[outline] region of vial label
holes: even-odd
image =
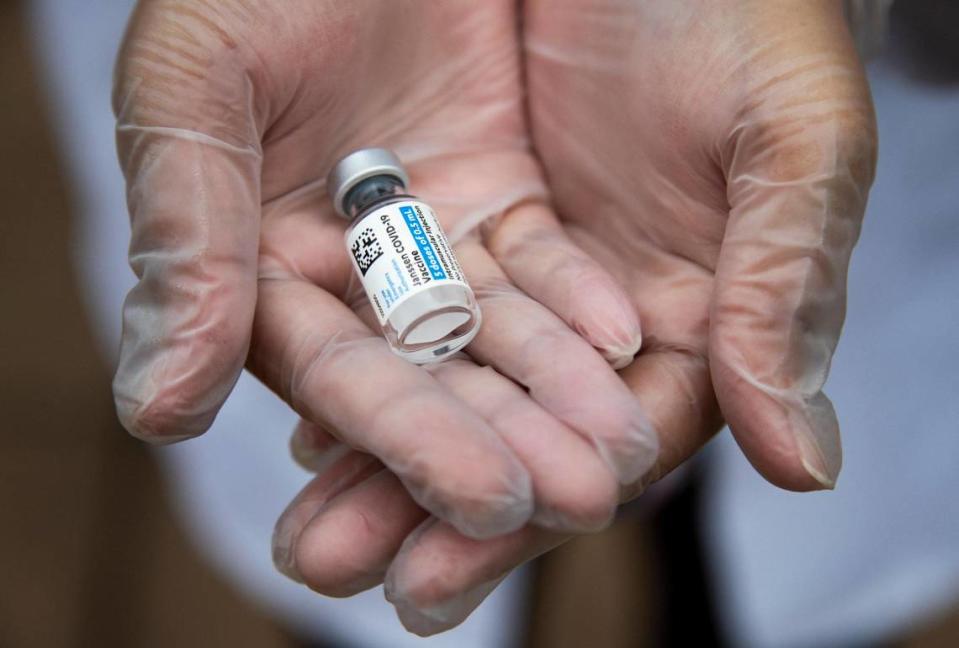
[[[380,324],[384,325],[397,307],[412,296],[438,285],[454,285],[467,286],[463,272],[431,208],[425,203],[413,199],[388,204],[373,211],[360,220],[347,235],[346,240],[356,271],[360,274],[367,295]]]

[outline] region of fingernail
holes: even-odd
[[[507,534],[522,528],[530,519],[535,509],[531,496],[515,495],[501,496],[494,506],[485,502],[480,511],[473,507],[466,511],[451,505],[446,505],[423,493],[422,490],[410,490],[411,494],[418,503],[438,517],[448,522],[462,534],[473,539],[482,540]]]
[[[640,324],[635,312],[630,304],[621,299],[610,300],[607,290],[597,289],[592,294],[579,297],[582,301],[581,306],[585,312],[578,320],[573,322],[573,328],[596,348],[615,370],[619,370],[629,365],[641,348],[642,338]]]
[[[399,478],[417,503],[437,517],[448,522],[462,534],[473,539],[481,540],[510,533],[524,526],[534,513],[534,495],[531,477],[518,460],[510,459],[508,468],[497,475],[487,475],[493,478],[481,489],[469,494],[461,490],[440,490],[427,483],[398,474]]]
[[[199,424],[195,422],[188,423],[186,419],[176,421],[175,428],[172,424],[174,420],[172,417],[161,417],[155,414],[156,408],[151,409],[138,400],[123,394],[123,386],[114,383],[114,398],[118,420],[131,436],[137,439],[156,446],[170,445],[201,435],[209,424],[206,420]],[[167,433],[168,430],[180,432],[175,434]],[[163,424],[158,424],[158,420],[162,420]]]
[[[385,597],[394,607],[401,622],[408,631],[423,637],[433,635],[452,628],[462,623],[499,584],[506,577],[503,576],[492,581],[484,583],[446,601],[432,605],[420,607],[414,604],[406,593],[398,589],[389,577],[384,586]]]
[[[290,451],[295,462],[307,471],[319,474],[325,472],[330,466],[350,452],[350,448],[343,443],[317,443],[316,435],[305,424],[300,424],[295,429],[290,439]]]
[[[822,461],[817,457],[810,456],[814,453],[806,451],[801,448],[801,461],[802,465],[809,475],[813,477],[824,489],[831,490],[835,488],[835,480],[830,477],[826,472]]]
[[[838,424],[833,407],[828,398],[821,391],[804,402],[797,419],[791,421],[799,452],[802,466],[811,477],[825,489],[834,489],[841,467],[842,455]]]
[[[462,533],[468,537],[481,540],[499,536],[514,532],[523,527],[531,519],[534,509],[531,481],[527,480],[512,493],[503,496],[479,516],[464,515],[453,511],[448,512],[452,524]]]
[[[609,516],[601,520],[584,521],[573,517],[549,507],[540,505],[537,509],[530,521],[541,528],[557,532],[581,534],[594,533],[601,531],[610,525],[615,515],[615,508],[611,508]]]
[[[603,347],[603,354],[612,367],[616,370],[624,368],[631,363],[641,348],[642,338],[639,319],[633,305],[623,299],[616,299],[619,312],[614,315],[611,310],[609,320],[613,325],[613,329],[607,331],[604,337],[608,340]]]
[[[626,425],[627,430],[615,444],[594,438],[593,441],[601,457],[616,477],[620,484],[630,485],[642,478],[654,466],[659,453],[659,439],[655,430],[638,401],[634,399],[626,406],[633,411]]]
[[[294,581],[302,584],[303,580],[295,565],[294,545],[296,528],[287,512],[283,513],[277,523],[271,540],[273,562],[278,571]]]
[[[642,336],[638,331],[632,341],[622,345],[608,345],[604,348],[599,349],[601,353],[614,370],[619,370],[624,368],[631,364],[641,347],[642,341]]]

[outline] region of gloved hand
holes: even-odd
[[[837,419],[822,389],[843,320],[847,264],[859,230],[877,153],[874,119],[867,85],[837,3],[748,1],[659,3],[612,0],[528,0],[523,21],[531,130],[557,212],[570,236],[626,286],[644,325],[642,353],[620,374],[637,396],[662,442],[660,458],[647,479],[655,479],[686,459],[719,427],[720,411],[747,456],[764,476],[785,489],[832,488],[841,466]],[[562,541],[565,536],[529,526],[513,534],[482,541],[466,538],[416,507],[390,472],[373,468],[350,483],[330,479],[362,455],[326,455],[331,464],[290,507],[279,528],[296,537],[294,571],[317,591],[343,596],[385,580],[386,592],[408,628],[424,635],[460,623],[511,569]],[[304,423],[295,433],[294,453],[315,466],[329,440],[323,431]],[[621,492],[624,501],[638,494],[644,479]],[[495,255],[504,253],[494,236],[486,238]]]
[[[584,531],[605,526],[616,507],[618,485],[631,483],[646,473],[656,457],[657,439],[636,400],[605,359],[618,367],[631,361],[640,344],[639,321],[628,297],[606,270],[571,241],[544,200],[548,194],[526,130],[514,2],[391,3],[377,2],[144,0],[135,12],[119,58],[114,104],[118,117],[118,149],[127,181],[132,225],[131,263],[140,280],[125,303],[123,343],[114,387],[120,419],[133,434],[152,441],[171,442],[199,434],[209,426],[247,359],[251,370],[310,421],[322,425],[341,441],[381,459],[420,505],[470,536],[483,537],[519,529],[531,519],[548,528]],[[435,207],[478,296],[485,324],[469,350],[476,362],[458,362],[433,373],[394,357],[379,334],[348,260],[342,235],[347,224],[333,214],[323,179],[334,161],[352,149],[376,145],[394,148],[408,165],[412,189]],[[477,225],[508,210],[512,215],[488,227],[489,245],[475,233]]]

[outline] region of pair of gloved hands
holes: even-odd
[[[425,635],[458,624],[511,569],[576,534],[607,525],[617,506],[691,456],[726,421],[752,464],[778,486],[802,491],[833,486],[842,458],[835,413],[821,390],[843,321],[846,271],[874,171],[877,137],[868,89],[838,2],[571,0],[396,2],[142,0],[132,20],[119,60],[114,102],[132,220],[131,263],[140,280],[126,301],[121,359],[114,386],[120,419],[133,434],[166,443],[200,434],[209,426],[245,364],[303,416],[291,442],[295,458],[318,473],[279,519],[273,553],[279,568],[320,592],[346,596],[383,582],[406,627]],[[411,170],[411,190],[435,207],[478,297],[485,324],[465,356],[434,367],[415,367],[390,354],[355,278],[322,179],[337,157],[371,144],[394,148]]]

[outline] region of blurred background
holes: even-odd
[[[460,630],[427,642],[402,634],[378,591],[348,602],[322,599],[272,573],[268,531],[285,502],[308,478],[287,460],[286,441],[293,418],[248,376],[208,437],[176,449],[152,450],[127,436],[115,419],[109,383],[122,297],[133,276],[125,264],[127,225],[109,107],[110,65],[132,2],[125,0],[2,0],[0,4],[0,192],[6,212],[0,222],[0,634],[0,648],[89,646],[386,647],[413,645],[594,647],[661,646],[959,646],[959,346],[954,332],[959,321],[959,2],[903,0],[893,6],[887,37],[869,67],[880,122],[880,168],[851,272],[849,320],[828,387],[843,424],[847,463],[836,493],[797,495],[777,491],[754,474],[724,432],[655,505],[628,512],[607,532],[568,543],[513,579]],[[260,413],[251,425],[243,414],[254,405]]]

